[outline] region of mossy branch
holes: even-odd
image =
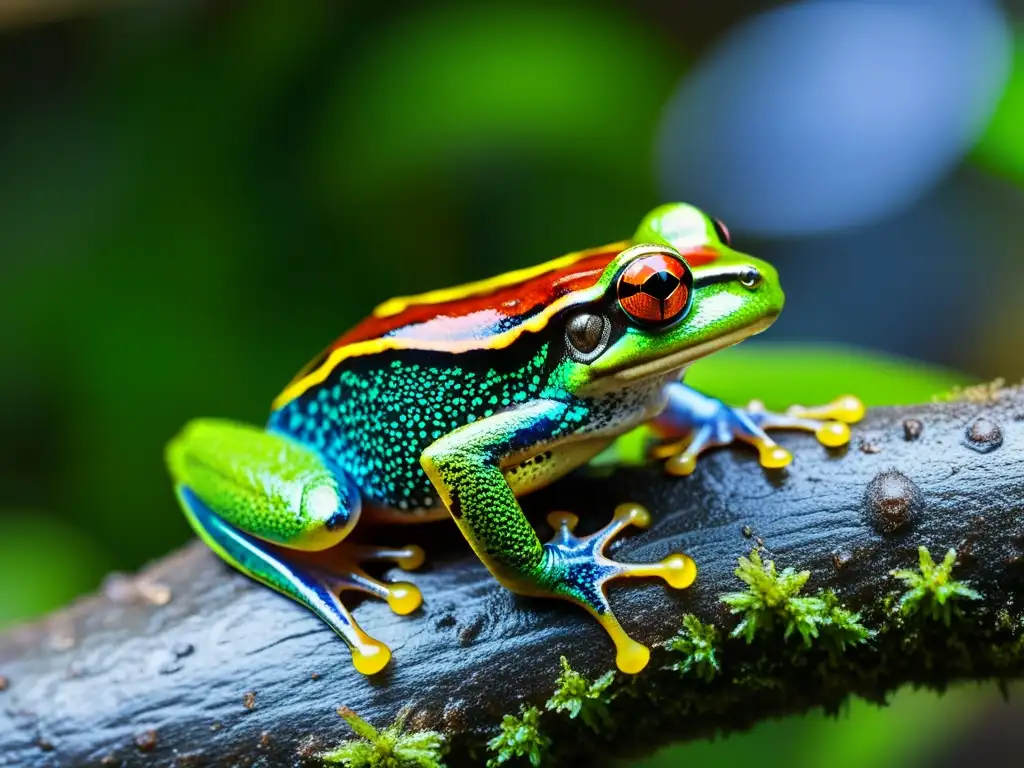
[[[701,571],[693,588],[675,593],[656,583],[612,587],[611,601],[627,630],[655,648],[649,668],[635,678],[613,673],[613,647],[585,613],[565,603],[514,597],[491,579],[450,524],[371,531],[380,543],[421,542],[431,555],[427,567],[411,576],[424,593],[424,609],[400,618],[379,603],[365,602],[354,611],[364,627],[395,650],[391,666],[371,680],[354,672],[345,645],[305,610],[227,569],[201,546],[192,545],[134,576],[110,579],[101,594],[0,637],[0,763],[22,766],[320,765],[327,759],[350,765],[520,764],[649,752],[659,745],[747,727],[761,720],[818,707],[834,710],[851,694],[882,702],[895,687],[909,683],[941,688],[958,679],[1008,680],[1024,671],[1024,619],[1018,595],[1024,584],[1024,391],[1009,388],[949,402],[871,411],[848,448],[829,452],[804,435],[782,437],[797,459],[788,470],[765,472],[743,448],[716,451],[687,479],[668,477],[656,466],[620,470],[606,477],[577,475],[525,501],[537,522],[552,508],[581,514],[581,533],[604,524],[616,504],[631,499],[651,508],[655,525],[613,546],[616,558],[655,561],[676,550],[693,555]]]

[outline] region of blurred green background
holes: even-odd
[[[629,235],[646,209],[681,196],[727,219],[738,247],[776,263],[787,291],[787,312],[769,335],[694,367],[690,382],[734,402],[759,397],[774,405],[823,400],[850,389],[874,404],[922,401],[957,384],[998,376],[1020,379],[1024,219],[1024,14],[1010,5],[953,0],[963,17],[911,16],[910,3],[570,2],[523,3],[224,0],[112,3],[12,0],[0,5],[0,434],[0,625],[39,614],[96,586],[107,571],[133,569],[189,539],[190,532],[175,506],[162,462],[162,445],[186,419],[206,414],[260,422],[278,389],[321,347],[387,297],[486,276]],[[835,721],[818,714],[763,726],[750,734],[670,750],[642,765],[727,764],[746,758],[773,765],[944,765],[1008,711],[988,687],[944,695],[903,692],[885,711],[857,701]],[[874,72],[857,59],[858,46],[896,30],[907,55]],[[869,16],[886,5],[903,6],[899,17]],[[856,23],[831,15],[858,5]]]

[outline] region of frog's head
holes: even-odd
[[[620,387],[637,380],[681,370],[695,360],[765,330],[781,312],[784,299],[776,270],[765,262],[732,249],[725,225],[685,203],[660,206],[643,220],[632,240],[634,245],[622,251],[607,266],[594,289],[595,300],[574,307],[564,315],[566,356],[562,370],[567,388],[583,394]]]

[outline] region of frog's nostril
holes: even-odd
[[[764,278],[760,271],[754,267],[746,267],[740,274],[738,279],[742,285],[748,289],[752,290],[757,288],[764,282]]]

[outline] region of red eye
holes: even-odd
[[[637,258],[627,266],[619,278],[617,291],[619,304],[625,313],[635,320],[648,324],[664,324],[679,318],[688,307],[692,284],[692,276],[688,267],[677,257],[664,253],[654,253]]]

